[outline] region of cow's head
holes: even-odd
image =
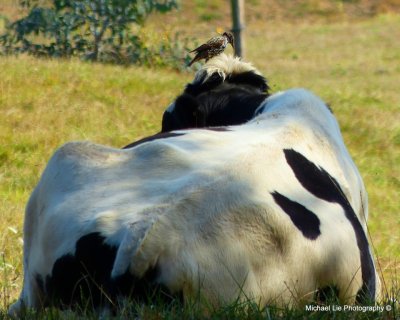
[[[194,81],[188,84],[183,92],[167,109],[164,113],[162,123],[162,132],[182,129],[208,127],[235,125],[244,123],[252,118],[256,109],[269,95],[268,93],[269,87],[265,78],[249,63],[243,62],[239,58],[223,54],[212,59],[197,72]]]

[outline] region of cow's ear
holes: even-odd
[[[147,255],[145,260],[134,258],[139,256],[143,248],[143,245],[147,238],[155,223],[155,219],[149,219],[136,222],[132,224],[127,228],[121,244],[119,246],[112,271],[111,276],[114,279],[124,274],[128,271],[136,276],[141,277],[148,268],[157,263],[158,253],[160,251],[154,252],[154,255]],[[135,260],[135,266],[131,265]]]

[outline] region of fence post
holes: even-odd
[[[244,22],[244,0],[231,0],[232,21],[233,23],[232,30],[235,40],[234,39],[235,47],[235,55],[243,58],[245,52],[244,48],[245,48],[243,36]]]

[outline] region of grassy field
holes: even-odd
[[[23,56],[19,57],[0,57],[0,314],[0,318],[10,302],[16,299],[21,288],[22,276],[22,225],[25,204],[49,158],[56,148],[68,140],[88,140],[117,147],[121,147],[136,139],[157,132],[160,128],[162,111],[193,77],[193,72],[181,73],[165,69],[159,70],[136,67],[127,68],[70,61],[42,60]],[[345,21],[328,24],[320,22],[309,23],[300,21],[295,24],[276,21],[272,25],[255,21],[253,26],[247,29],[247,60],[251,61],[269,80],[274,91],[295,87],[308,87],[331,105],[339,121],[345,141],[364,179],[370,197],[370,213],[369,228],[379,265],[389,290],[394,289],[398,300],[400,296],[400,93],[399,87],[400,71],[400,15],[382,15],[362,21]],[[221,318],[230,318],[226,313]]]

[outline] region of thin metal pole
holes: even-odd
[[[245,46],[243,37],[244,21],[244,0],[231,0],[232,16],[232,21],[233,25],[232,30],[235,40],[234,39],[235,47],[235,55],[244,58]]]

